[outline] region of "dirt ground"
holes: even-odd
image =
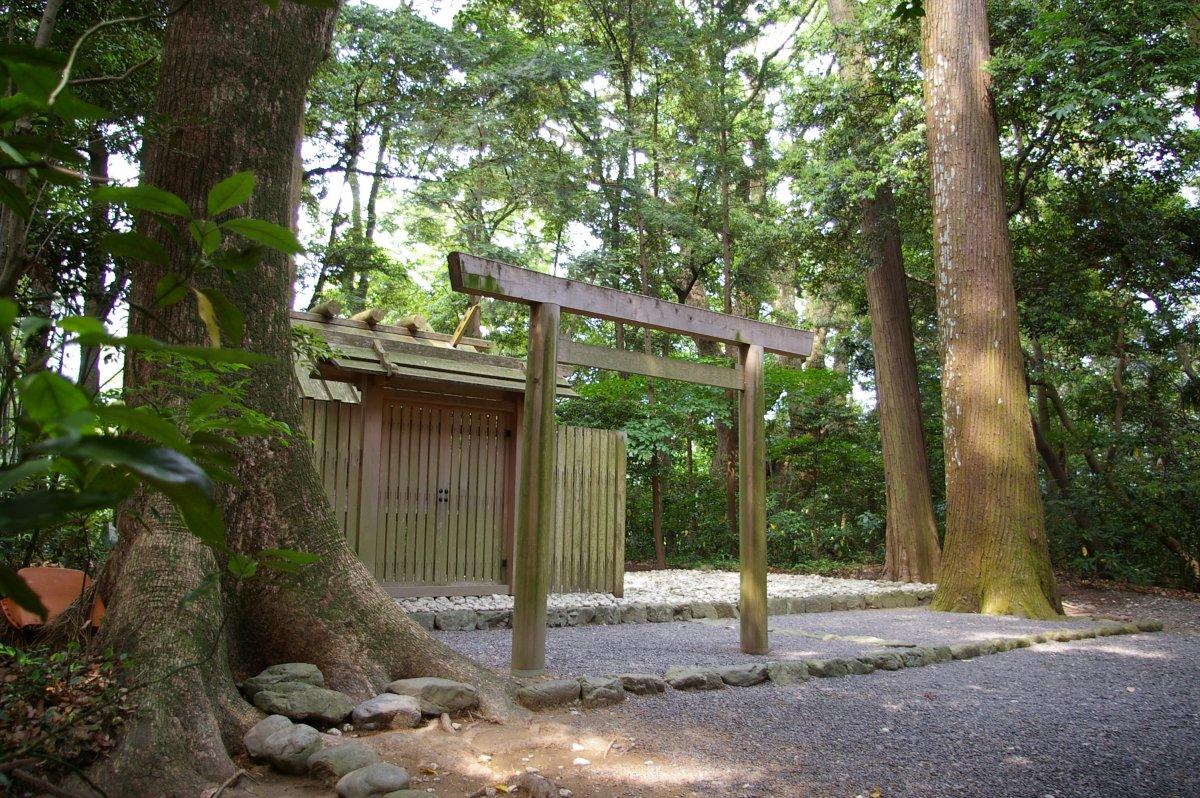
[[[1042,774],[1027,764],[1015,779],[1005,774],[1012,761],[1031,760],[1013,754],[1028,733],[1027,724],[1004,718],[1013,699],[998,696],[1028,676],[1031,690],[1055,676],[1053,670],[1102,692],[1106,682],[1114,682],[1112,701],[1130,700],[1134,704],[1106,721],[1072,689],[1047,702],[1061,701],[1061,728],[1039,743],[1041,749],[1060,745],[1079,760],[1074,737],[1101,735],[1124,714],[1137,715],[1139,724],[1158,725],[1147,740],[1128,739],[1129,750],[1106,745],[1094,768],[1134,774],[1121,795],[1198,795],[1200,784],[1187,775],[1187,764],[1170,769],[1169,761],[1195,762],[1196,705],[1179,707],[1180,696],[1194,695],[1200,603],[1194,596],[1122,590],[1068,582],[1063,589],[1068,615],[1092,615],[1123,619],[1154,617],[1167,625],[1163,635],[1137,635],[1121,646],[1091,641],[1065,645],[1058,644],[910,671],[811,682],[792,688],[772,686],[723,690],[720,696],[673,693],[664,698],[631,698],[622,706],[598,710],[563,710],[535,715],[530,722],[500,726],[466,719],[453,735],[432,724],[420,730],[366,734],[358,738],[376,748],[385,760],[405,766],[413,777],[412,787],[437,796],[462,798],[490,785],[500,790],[531,767],[577,798],[698,798],[702,796],[843,796],[847,798],[928,795],[1026,795],[1064,797],[1105,794],[1105,780],[1093,785],[1088,769],[1048,761]],[[959,761],[962,742],[954,739],[939,762],[938,729],[958,719],[969,734],[978,725],[999,724],[992,738],[1011,742],[1005,755],[992,762],[985,748],[965,770]],[[877,710],[888,711],[915,696],[927,716],[902,739],[900,723],[881,720],[894,728],[886,747],[865,744],[853,722]],[[245,761],[253,793],[269,798],[333,795],[331,790],[305,779],[284,777]],[[1126,676],[1155,657],[1169,657],[1188,666],[1182,682],[1156,698],[1154,692],[1179,669],[1173,664],[1162,672],[1146,670],[1141,681]],[[1140,752],[1157,745],[1158,776],[1141,773]],[[996,705],[977,703],[980,690],[997,693]],[[942,784],[925,779],[932,769],[950,773]]]

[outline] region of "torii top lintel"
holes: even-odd
[[[448,257],[451,285],[456,292],[528,304],[555,304],[566,312],[730,343],[762,346],[764,350],[787,356],[806,357],[812,353],[813,332],[753,320],[563,278],[460,252],[451,252]]]

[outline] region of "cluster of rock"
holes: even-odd
[[[547,626],[553,628],[593,624],[610,625],[621,623],[658,623],[739,618],[738,603],[730,601],[706,600],[673,603],[619,602],[549,606],[547,612]],[[778,615],[851,610],[914,607],[930,598],[931,592],[905,588],[864,593],[841,593],[795,596],[772,596],[768,598],[768,615]],[[438,599],[412,600],[404,605],[415,620],[428,630],[459,631],[505,628],[511,627],[512,608],[472,608],[464,597],[452,597],[461,601],[440,609],[411,609],[415,607],[437,606]]]
[[[433,676],[392,681],[383,693],[357,704],[347,695],[325,688],[323,673],[313,665],[305,663],[286,663],[272,666],[244,682],[241,687],[248,700],[269,715],[244,734],[243,743],[251,757],[268,763],[281,772],[298,775],[306,774],[333,787],[339,798],[409,798],[428,793],[409,789],[409,774],[404,767],[383,761],[371,747],[355,741],[336,741],[345,727],[364,731],[416,727],[427,717],[442,717],[478,706],[478,696],[474,686]],[[318,728],[329,728],[330,736],[322,735]]]
[[[662,676],[646,673],[631,673],[600,677],[588,676],[575,679],[551,679],[527,683],[518,690],[518,701],[529,709],[544,709],[576,702],[590,708],[620,703],[628,694],[647,695],[665,692],[668,686],[676,690],[695,691],[723,689],[727,686],[748,687],[770,681],[780,684],[797,684],[813,678],[829,678],[869,674],[877,670],[892,671],[978,657],[1049,642],[1065,642],[1104,636],[1162,631],[1162,622],[1148,620],[1122,624],[1109,623],[1094,627],[1055,630],[1017,637],[1005,637],[947,646],[911,646],[898,650],[876,650],[854,657],[787,660],[716,667],[706,666],[671,667]]]

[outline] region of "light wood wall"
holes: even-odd
[[[550,592],[610,592],[619,596],[623,594],[626,496],[626,435],[621,431],[563,426],[556,428],[555,495]]]
[[[313,441],[314,457],[336,519],[349,544],[385,587],[397,595],[465,595],[511,591],[511,539],[517,415],[510,410],[455,402],[429,403],[384,399],[380,435],[364,434],[364,404],[308,399],[303,400],[304,431]],[[551,592],[621,592],[623,588],[625,517],[625,435],[619,431],[558,427],[557,434],[555,521]],[[379,462],[377,474],[364,480],[363,461]],[[364,457],[364,446],[379,440],[378,458]],[[378,491],[369,509],[364,492]]]

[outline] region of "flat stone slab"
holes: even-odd
[[[725,683],[717,669],[693,667],[672,667],[667,670],[665,676],[666,682],[675,689],[688,691],[697,690],[713,690],[725,688]]]
[[[419,677],[393,681],[385,688],[389,693],[412,696],[418,699],[423,715],[440,715],[444,713],[454,713],[478,706],[478,694],[473,685],[437,677]]]
[[[385,762],[380,762],[349,772],[338,781],[334,789],[339,798],[372,798],[408,788],[410,781],[409,774],[405,768]]]
[[[342,693],[300,682],[280,682],[260,690],[254,697],[253,702],[259,709],[267,713],[283,715],[295,721],[312,721],[323,728],[342,723],[351,713],[355,705],[350,698]]]
[[[603,677],[589,676],[579,678],[580,690],[580,699],[584,706],[590,708],[613,705],[625,700],[626,695],[622,680],[616,677]]]
[[[569,679],[565,678],[533,682],[524,685],[518,689],[517,698],[518,702],[530,709],[541,709],[570,703],[579,699],[581,692],[581,686],[578,679]]]
[[[391,693],[383,693],[358,704],[351,713],[351,721],[356,729],[365,730],[375,730],[393,728],[414,728],[420,724],[423,715],[420,699],[411,695],[402,695]]]
[[[308,771],[310,776],[332,787],[346,774],[381,761],[378,753],[369,746],[355,742],[349,742],[323,749],[311,755],[308,760]]]
[[[626,691],[638,695],[650,695],[664,693],[668,686],[664,678],[655,674],[628,673],[618,675]]]
[[[325,683],[323,675],[317,666],[307,663],[281,663],[266,668],[257,675],[246,680],[242,685],[242,691],[251,702],[256,694],[267,687],[284,682],[295,682],[304,683],[318,687],[324,687]]]

